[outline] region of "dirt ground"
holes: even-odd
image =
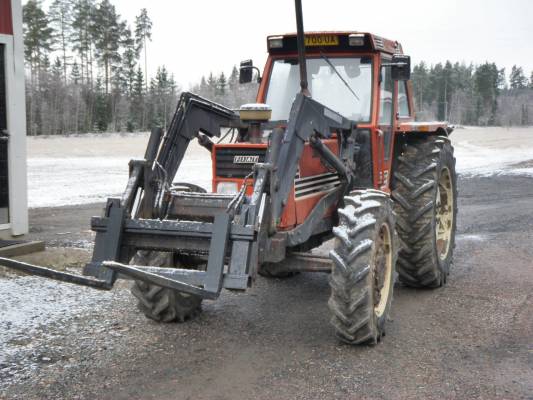
[[[386,338],[377,346],[350,347],[337,342],[329,325],[327,276],[322,274],[303,274],[288,280],[259,279],[255,287],[245,294],[225,292],[217,302],[206,302],[201,317],[189,323],[164,325],[147,320],[137,312],[126,283],[100,298],[100,292],[52,283],[46,286],[59,303],[68,300],[86,306],[74,311],[65,308],[63,317],[44,323],[29,334],[19,333],[7,343],[8,356],[0,365],[0,398],[14,399],[367,399],[533,399],[533,298],[531,289],[533,285],[533,178],[517,176],[462,178],[459,183],[460,214],[455,262],[447,287],[436,290],[414,290],[397,285]],[[88,225],[89,216],[99,213],[100,205],[31,210],[32,238],[45,239],[51,245],[82,247],[91,240]],[[40,302],[42,282],[35,278],[23,278],[19,291],[33,291],[33,300]]]

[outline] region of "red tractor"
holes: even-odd
[[[452,260],[457,214],[455,161],[446,123],[416,123],[410,81],[410,57],[403,55],[401,44],[364,32],[304,32],[300,0],[296,0],[297,33],[267,37],[268,59],[261,79],[251,61],[241,62],[240,83],[260,80],[257,103],[243,106],[237,112],[190,93],[183,93],[168,131],[153,130],[144,159],[130,161],[130,178],[122,199],[109,199],[103,217],[92,218],[92,229],[97,232],[93,259],[81,277],[4,259],[0,264],[27,272],[102,289],[110,289],[118,278],[135,279],[132,291],[139,300],[139,307],[148,317],[162,322],[183,321],[197,315],[203,299],[217,299],[222,289],[246,290],[259,274],[284,278],[300,271],[330,272],[332,324],[340,340],[353,344],[378,342],[383,334],[391,303],[396,271],[402,283],[415,287],[435,288],[445,284]],[[213,187],[211,193],[192,183],[172,183],[188,146],[196,138],[212,155]],[[329,258],[310,251],[332,238],[336,239]],[[212,139],[223,135],[222,127],[233,134],[216,143]]]

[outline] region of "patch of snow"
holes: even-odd
[[[459,240],[474,241],[483,241],[487,240],[487,236],[486,235],[474,234],[461,234],[456,236],[456,240],[461,241]]]
[[[48,331],[47,326],[56,323],[60,324],[77,316],[92,311],[98,311],[113,303],[117,292],[105,292],[83,287],[61,283],[37,277],[0,278],[0,308],[1,312],[0,325],[0,365],[4,364],[19,352],[26,352],[39,344],[41,338],[53,336],[55,334]],[[61,330],[56,330],[55,335],[61,334]]]
[[[130,159],[142,157],[149,134],[133,134],[127,135],[113,134],[99,135],[59,136],[45,138],[37,137],[28,138],[28,176],[29,206],[33,208],[82,204],[105,201],[107,197],[120,195],[126,186],[128,177],[128,164]],[[454,145],[458,172],[464,176],[489,176],[497,174],[511,175],[516,174],[533,176],[533,164],[518,164],[524,161],[533,160],[533,132],[529,129],[508,130],[483,128],[470,128],[455,133],[451,136]],[[174,181],[183,181],[197,184],[209,190],[211,189],[211,161],[209,153],[195,143],[191,144]]]
[[[83,204],[105,201],[109,196],[120,196],[126,186],[128,178],[128,164],[130,159],[125,157],[77,157],[65,158],[47,157],[45,158],[29,158],[28,163],[28,184],[29,206],[33,208]],[[211,189],[211,163],[201,158],[184,159],[175,180],[184,181],[194,183],[208,189]]]
[[[457,170],[461,175],[470,176],[514,175],[529,175],[533,176],[533,168],[514,167],[513,165],[525,161],[533,160],[533,147],[503,148],[492,148],[475,145],[466,141],[454,144]]]

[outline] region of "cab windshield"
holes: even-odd
[[[328,59],[320,58],[307,59],[307,78],[312,98],[349,119],[359,122],[370,122],[371,107],[372,71],[372,61],[370,57],[351,57],[347,58],[337,57]],[[297,58],[274,60],[265,103],[272,107],[272,120],[287,120],[293,100],[300,89],[299,68]],[[336,68],[337,74],[328,61]]]

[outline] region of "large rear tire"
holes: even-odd
[[[408,139],[402,153],[398,158],[393,180],[393,188],[392,197],[395,201],[395,210],[397,214],[397,231],[404,244],[399,255],[397,268],[400,281],[408,286],[432,288],[439,287],[446,283],[452,261],[455,242],[457,207],[457,198],[455,160],[450,140],[444,136],[427,136]]]
[[[385,325],[391,306],[394,282],[394,269],[398,250],[394,215],[390,198],[387,194],[376,190],[355,191],[345,198],[345,207],[338,210],[339,224],[333,231],[336,238],[334,248],[329,254],[334,263],[330,279],[331,294],[328,304],[332,314],[331,322],[338,338],[349,344],[377,343],[385,333]]]
[[[131,292],[138,300],[138,307],[140,311],[144,313],[147,318],[160,322],[184,322],[193,318],[200,313],[202,300],[200,297],[161,287],[141,281],[136,281],[132,287]],[[140,251],[134,256],[132,264],[164,267],[174,266],[173,257],[172,253],[168,253],[153,251]]]

